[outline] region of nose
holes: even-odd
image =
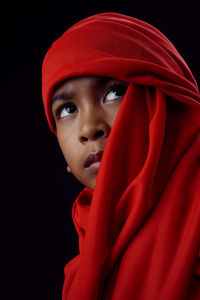
[[[109,135],[111,129],[107,122],[106,122],[102,116],[103,115],[98,115],[97,112],[91,112],[91,111],[86,114],[85,115],[80,122],[79,139],[80,143],[84,143],[88,141],[94,141],[101,138],[107,138]]]

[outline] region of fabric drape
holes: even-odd
[[[106,145],[94,191],[85,188],[74,202],[72,215],[79,238],[80,254],[65,266],[65,280],[63,288],[63,300],[95,300],[99,299],[114,300],[156,300],[195,300],[200,299],[200,163],[200,97],[196,82],[186,63],[169,40],[159,31],[152,26],[138,19],[115,13],[104,13],[89,17],[72,26],[58,40],[54,42],[44,58],[42,76],[42,89],[45,110],[51,130],[56,134],[55,126],[51,110],[51,97],[56,85],[70,77],[89,74],[116,78],[128,82],[129,86],[113,126]]]

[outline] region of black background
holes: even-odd
[[[66,173],[66,165],[58,146],[55,136],[50,132],[44,113],[41,95],[41,66],[43,58],[51,43],[56,39],[70,26],[83,18],[93,14],[112,11],[126,14],[139,18],[152,24],[165,34],[174,44],[189,66],[198,83],[199,82],[200,52],[200,32],[199,1],[158,1],[110,1],[56,1],[52,2],[46,1],[37,2],[26,1],[6,2],[1,9],[1,83],[0,87],[1,103],[1,144],[2,156],[1,181],[2,185],[1,216],[2,225],[1,244],[2,253],[1,258],[2,265],[1,272],[5,281],[4,289],[6,293],[3,299],[61,299],[61,291],[64,278],[63,267],[78,251],[78,242],[71,216],[71,210],[72,204],[82,187],[74,178]]]

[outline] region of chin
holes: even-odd
[[[86,187],[92,190],[93,191],[94,191],[95,185],[96,184],[90,184],[86,185]]]
[[[96,183],[96,179],[86,184],[85,186],[94,191],[94,190]]]
[[[86,178],[86,176],[83,178],[81,178],[77,176],[75,176],[78,181],[86,187],[92,190],[94,190],[96,183],[97,178],[97,174],[92,174],[92,175],[91,177],[91,173],[89,177],[88,175]]]

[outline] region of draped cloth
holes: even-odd
[[[85,188],[74,202],[72,214],[76,230],[79,236],[79,245],[80,253],[65,266],[65,279],[63,287],[63,300],[123,300],[167,300],[200,299],[200,170],[199,166],[200,148],[200,97],[195,80],[186,63],[170,41],[157,29],[143,21],[127,16],[115,13],[104,13],[89,17],[75,24],[54,42],[44,58],[42,80],[44,107],[51,130],[56,133],[55,126],[51,110],[51,96],[57,84],[68,78],[81,75],[93,75],[113,77],[128,82],[129,86],[109,136],[102,159],[94,191]]]

